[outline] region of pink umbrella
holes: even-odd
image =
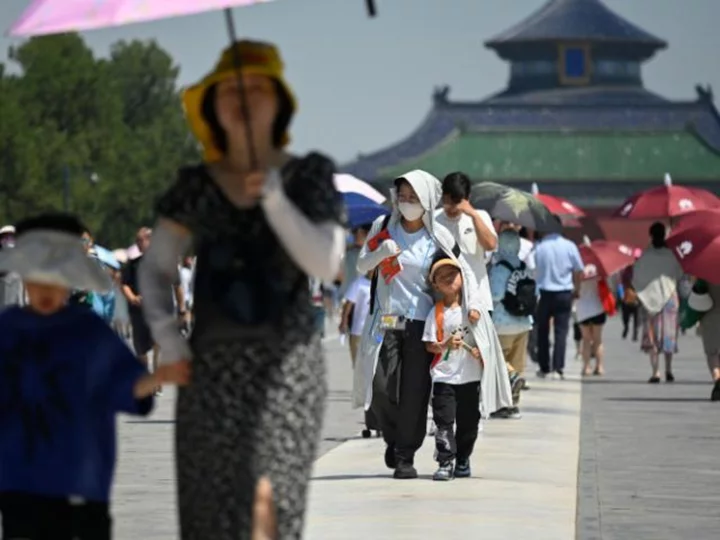
[[[36,0],[25,11],[21,17],[11,28],[10,35],[25,36],[51,34],[73,31],[83,31],[185,15],[197,14],[201,12],[248,5],[266,2],[271,0],[104,0]]]
[[[10,34],[16,36],[33,36],[78,31],[84,31],[173,17],[196,14],[201,12],[238,7],[267,2],[272,0],[35,0],[25,11],[21,17],[11,28]],[[372,17],[376,14],[374,0],[366,0],[368,12]]]

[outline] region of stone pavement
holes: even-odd
[[[400,540],[424,536],[450,540],[476,534],[487,540],[512,538],[540,540],[662,540],[679,539],[708,540],[720,538],[720,445],[720,407],[708,402],[710,386],[699,340],[691,334],[682,339],[675,369],[676,384],[647,385],[648,362],[634,344],[621,341],[616,320],[607,327],[607,376],[589,379],[581,388],[578,376],[579,362],[568,361],[568,381],[539,381],[530,375],[531,390],[523,394],[523,419],[486,422],[473,459],[474,478],[437,484],[429,479],[434,469],[432,439],[427,439],[416,460],[422,478],[415,481],[393,481],[382,463],[383,441],[359,439],[361,413],[350,409],[351,372],[346,349],[331,339],[327,344],[330,394],[322,440],[311,489],[306,538],[310,540],[374,539]],[[168,391],[150,420],[120,419],[120,455],[113,505],[118,540],[141,538],[152,540],[177,539],[172,443],[174,395]]]
[[[590,380],[583,386],[581,444],[579,479],[577,540],[717,540],[720,536],[720,404],[709,402],[711,383],[700,341],[692,331],[679,340],[680,351],[674,362],[675,384],[650,385],[646,382],[651,374],[647,357],[638,352],[637,343],[620,341],[618,324],[612,323],[607,330],[609,337],[607,375],[602,379]]]
[[[415,460],[421,478],[411,481],[394,481],[383,463],[384,443],[380,439],[354,440],[336,448],[318,460],[311,489],[306,538],[310,540],[359,540],[368,538],[398,540],[422,538],[465,539],[470,535],[488,540],[512,538],[540,540],[570,540],[575,535],[576,493],[580,406],[580,386],[577,364],[570,366],[568,381],[540,381],[530,378],[531,390],[523,394],[523,418],[519,420],[492,420],[486,422],[473,459],[473,478],[441,483],[432,481],[431,476],[435,469],[433,439],[427,438]]]

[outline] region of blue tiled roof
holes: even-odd
[[[621,41],[647,45],[659,48],[667,46],[665,42],[619,16],[598,0],[551,0],[537,12],[517,25],[489,40],[486,45],[493,48],[512,43],[554,40]]]
[[[636,102],[623,104],[595,102],[591,104],[556,104],[524,102],[520,100],[509,100],[504,103],[499,97],[496,103],[492,99],[478,103],[461,103],[445,102],[436,104],[419,128],[405,140],[377,152],[361,157],[343,167],[343,171],[370,181],[378,179],[379,170],[421,155],[431,149],[460,127],[470,130],[607,130],[693,130],[711,147],[720,152],[720,117],[712,104],[702,101],[678,103],[658,101],[640,104]]]

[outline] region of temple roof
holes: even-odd
[[[691,132],[705,145],[715,152],[720,152],[720,117],[709,96],[701,97],[696,101],[668,102],[660,98],[652,99],[631,99],[626,95],[616,101],[609,100],[609,94],[603,94],[606,100],[586,99],[579,95],[573,100],[562,99],[557,104],[545,99],[534,102],[526,96],[511,98],[498,98],[477,102],[450,102],[444,93],[436,96],[435,105],[420,126],[404,140],[371,154],[359,156],[357,160],[344,166],[343,171],[370,181],[384,177],[382,171],[430,152],[458,130],[470,132],[521,132],[526,131],[552,133],[599,131],[620,135],[624,132],[650,131],[659,132]],[[578,89],[580,94],[590,90]]]
[[[610,182],[623,182],[655,180],[659,183],[666,172],[678,180],[696,183],[720,180],[720,152],[709,148],[690,130],[629,130],[622,133],[588,130],[570,132],[520,131],[495,131],[491,130],[465,131],[458,129],[431,150],[423,154],[379,171],[382,178],[397,178],[410,170],[421,169],[441,178],[450,171],[461,170],[475,180],[556,182],[560,181],[583,180]]]
[[[626,20],[615,13],[598,0],[550,0],[538,11],[523,21],[486,42],[486,46],[497,49],[507,45],[541,41],[605,41],[631,43],[637,45],[644,45],[657,49],[666,47],[667,43]]]

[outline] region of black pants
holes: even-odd
[[[623,337],[627,337],[629,329],[629,324],[632,318],[632,335],[634,340],[637,340],[638,336],[638,320],[639,312],[637,303],[633,305],[622,303],[621,307],[623,330]]]
[[[557,292],[542,290],[540,296],[537,325],[538,332],[537,336],[538,342],[538,362],[542,372],[547,373],[554,371],[563,371],[565,366],[566,343],[571,319],[573,298],[572,291],[561,291]],[[554,345],[551,363],[549,336],[551,319],[553,319],[554,333]]]
[[[479,405],[480,397],[480,382],[474,382],[461,385],[453,385],[442,383],[434,383],[432,393],[432,401],[433,419],[437,428],[435,438],[437,453],[437,462],[444,463],[455,459],[462,461],[469,459],[471,455],[478,436],[478,427],[480,419]],[[457,430],[453,431],[456,423]]]
[[[0,493],[0,513],[2,517],[2,539],[10,540],[111,540],[111,521],[108,504],[100,502],[86,502],[80,505],[71,504],[68,499],[17,493]]]
[[[396,457],[399,462],[413,463],[416,451],[422,446],[426,433],[427,411],[430,395],[431,381],[429,368],[433,355],[426,351],[422,338],[424,327],[424,321],[409,321],[404,331],[386,331],[380,352],[378,363],[373,382],[373,396],[371,407],[387,445],[394,447]]]

